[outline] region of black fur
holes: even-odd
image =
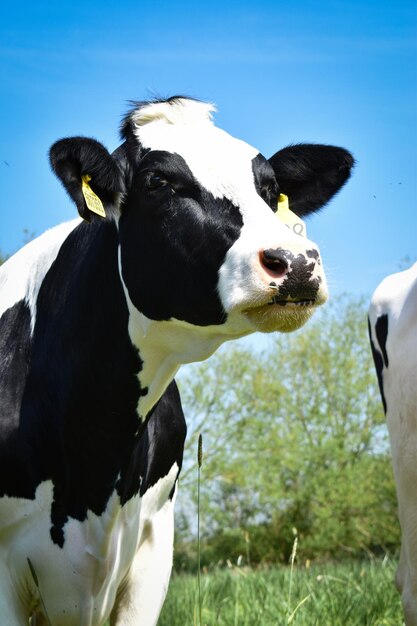
[[[274,170],[268,160],[259,153],[252,162],[252,167],[255,185],[258,193],[271,208],[275,213],[277,210],[277,203],[280,192],[280,188],[276,179]]]
[[[383,378],[384,361],[381,353],[376,347],[373,341],[371,331],[371,327],[369,317],[368,320],[368,330],[371,348],[373,358],[380,392],[383,407],[385,415],[387,411],[387,405],[384,391]],[[387,361],[388,364],[388,358]]]
[[[21,437],[20,426],[20,411],[30,364],[32,348],[30,325],[30,311],[25,301],[19,301],[12,307],[4,312],[0,319],[0,495],[14,496],[19,494],[23,497],[34,498],[37,483],[32,480],[32,472],[30,466],[27,462],[27,456],[31,451],[30,443]]]
[[[282,258],[287,260],[291,270],[287,275],[284,283],[280,287],[277,296],[277,300],[294,300],[296,301],[309,300],[315,301],[320,285],[320,277],[313,279],[312,277],[316,264],[315,260],[309,261],[304,255],[300,254],[296,256],[284,249],[281,253]]]
[[[386,343],[388,335],[388,314],[383,314],[377,318],[376,322],[375,329],[376,334],[383,358],[385,367],[388,367],[389,361],[386,347]]]
[[[183,450],[186,433],[186,425],[179,394],[175,381],[172,381],[167,390],[153,409],[150,417],[137,437],[137,441],[132,448],[131,463],[122,470],[120,481],[116,485],[122,504],[129,500],[137,491],[138,474],[140,478],[140,495],[143,496],[150,487],[157,483],[160,478],[167,475],[175,461],[181,469],[183,454]],[[172,490],[170,497],[174,494]]]
[[[354,165],[354,159],[348,151],[342,148],[332,146],[316,144],[299,144],[286,147],[273,155],[269,160],[275,172],[281,193],[286,194],[289,198],[291,210],[301,217],[316,211],[327,203],[343,186],[350,176],[351,170]]]

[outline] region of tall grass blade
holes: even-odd
[[[291,610],[291,601],[292,587],[294,568],[294,564],[296,556],[297,550],[298,538],[296,534],[294,541],[292,551],[290,558],[290,577],[288,594],[287,607],[288,605],[287,613],[287,617]],[[287,622],[289,624],[289,616]]]
[[[201,584],[201,550],[200,527],[200,493],[201,471],[203,456],[203,449],[202,436],[200,432],[198,439],[198,451],[197,456],[198,468],[197,491],[197,571],[198,593],[199,621],[199,626],[203,626],[202,615],[202,607]]]
[[[303,599],[298,603],[296,607],[293,611],[288,618],[287,623],[290,624],[293,620],[298,610],[312,595],[312,593],[310,593]]]

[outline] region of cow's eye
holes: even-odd
[[[150,190],[155,190],[163,187],[167,185],[168,185],[168,181],[161,176],[161,175],[156,174],[152,174],[147,178],[146,183],[146,187]]]

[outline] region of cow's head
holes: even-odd
[[[280,193],[288,195],[291,208],[300,218],[319,209],[337,192],[349,177],[354,158],[345,149],[329,146],[301,144],[284,148],[268,160],[258,150],[215,127],[212,121],[213,106],[178,96],[168,100],[137,105],[124,119],[121,130],[124,143],[111,155],[95,140],[83,138],[63,139],[51,147],[52,167],[76,203],[81,216],[89,221],[92,216],[82,191],[82,177],[104,204],[108,219],[115,221],[119,230],[121,275],[131,303],[148,319],[204,327],[216,327],[227,336],[238,336],[254,331],[289,331],[298,328],[327,297],[327,288],[319,253],[315,243],[293,233],[275,214]]]

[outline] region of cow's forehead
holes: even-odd
[[[254,190],[252,165],[253,159],[260,153],[257,149],[214,126],[207,106],[200,103],[191,102],[189,118],[187,114],[188,103],[179,108],[177,117],[168,109],[170,115],[164,116],[159,106],[155,108],[155,116],[151,118],[152,106],[147,112],[145,119],[140,115],[131,117],[135,123],[135,135],[144,149],[169,152],[179,154],[186,162],[196,180],[216,197],[224,197],[239,203],[239,197],[247,197],[247,193]]]

